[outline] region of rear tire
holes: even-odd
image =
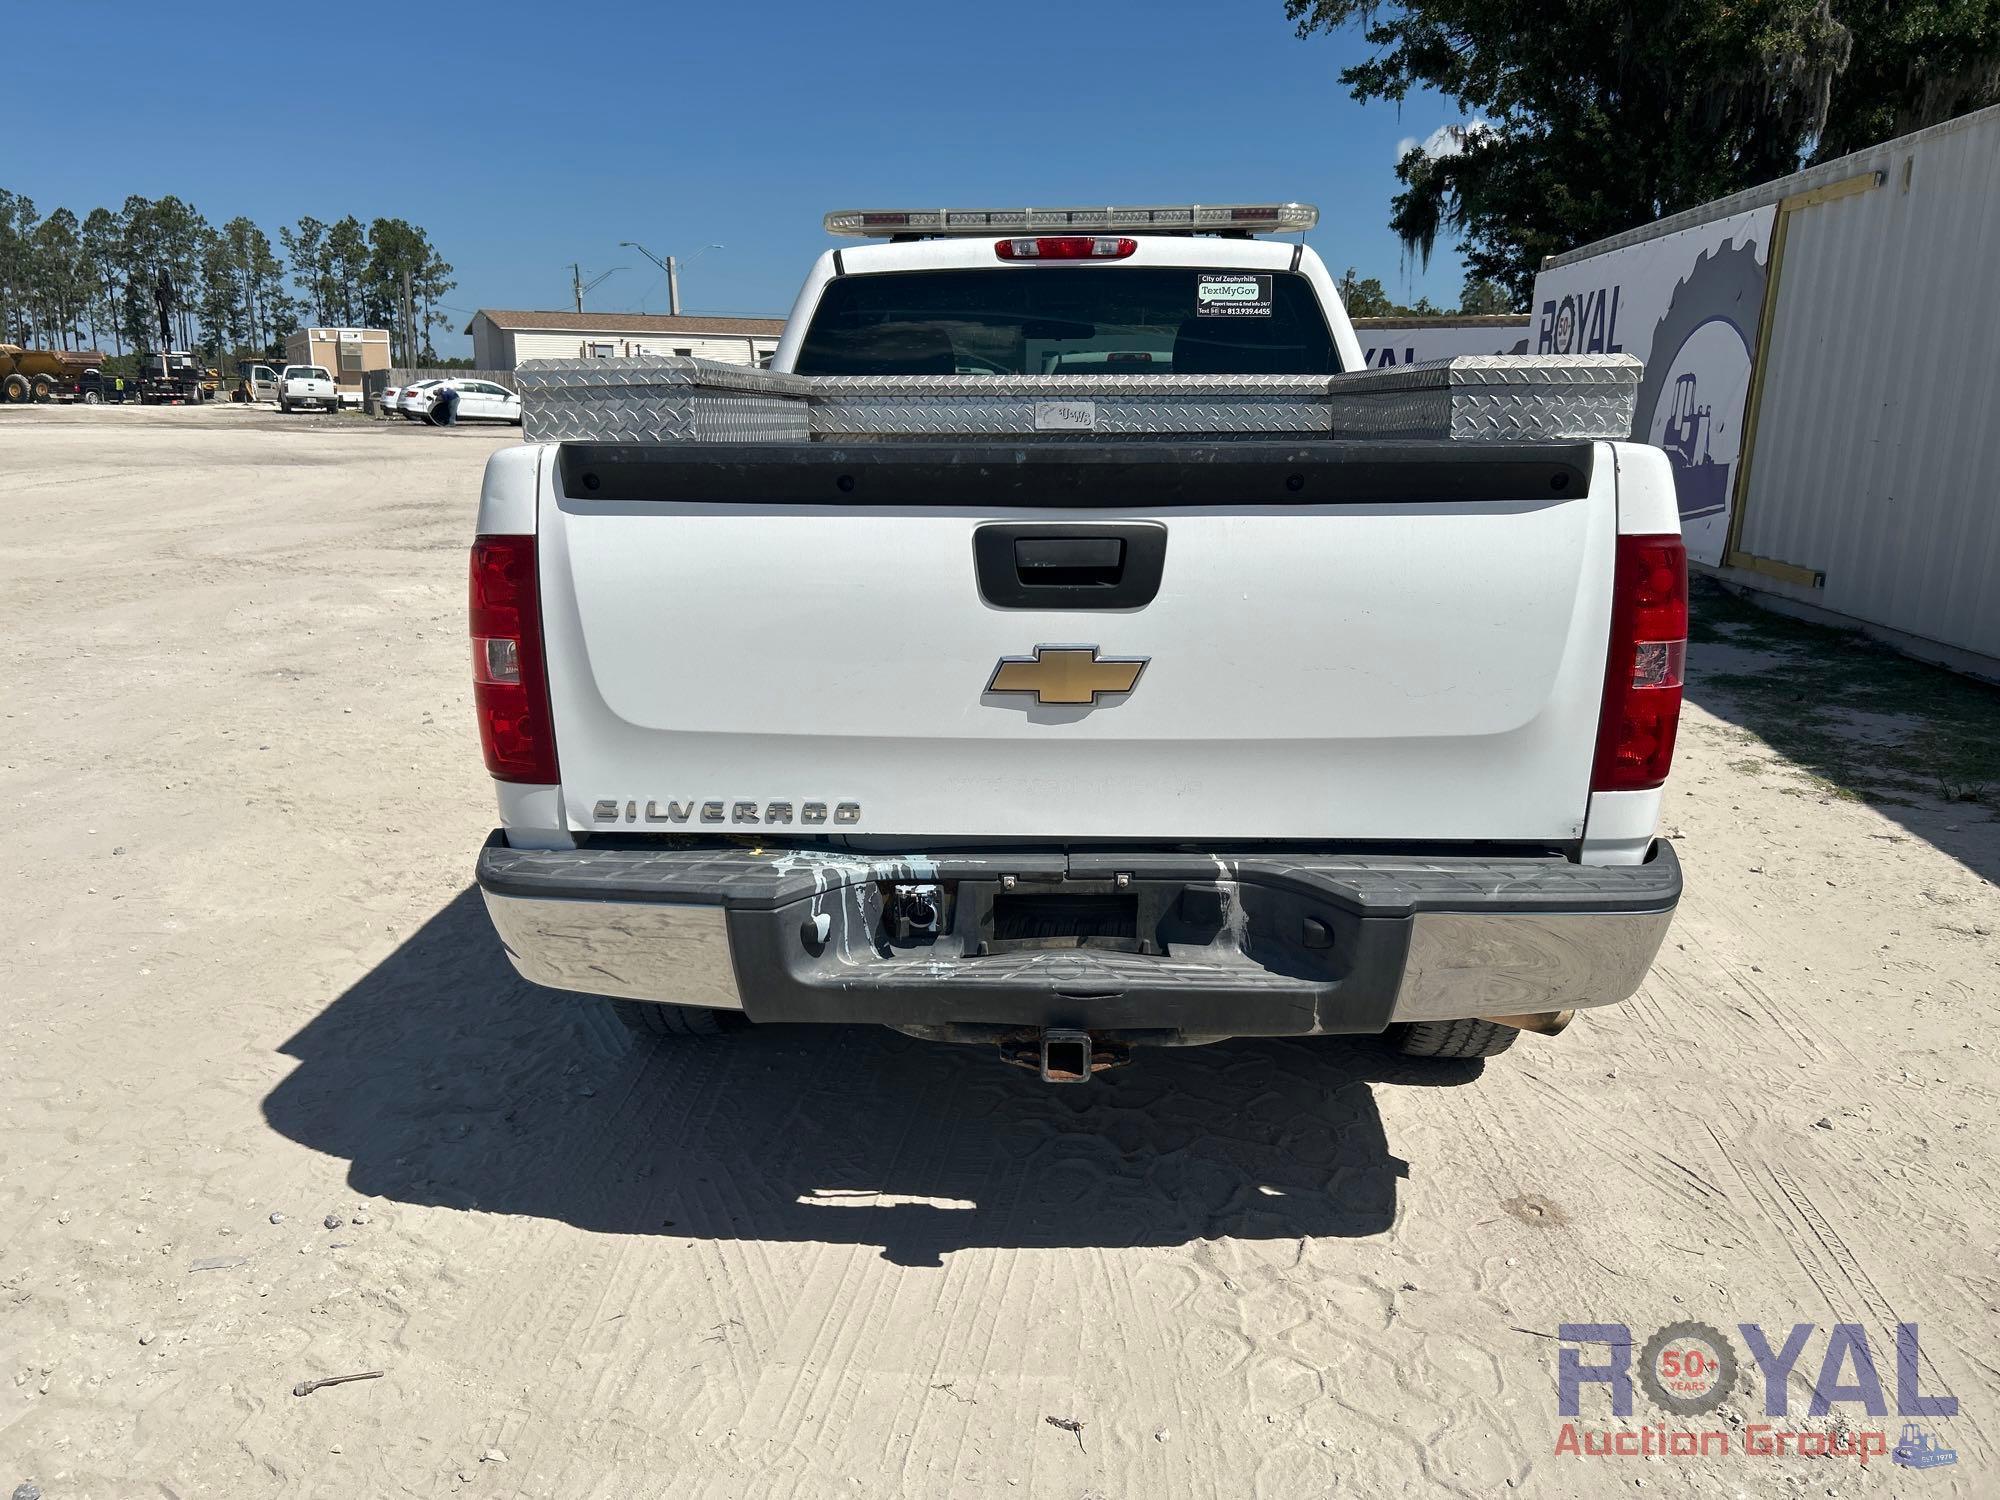
[[[53,400],[54,386],[53,382],[48,376],[37,376],[33,382],[33,399],[38,402],[47,402]]]
[[[1397,1050],[1407,1056],[1447,1059],[1469,1059],[1491,1057],[1507,1050],[1521,1033],[1515,1028],[1473,1018],[1446,1021],[1404,1024],[1390,1027],[1384,1038]]]
[[[612,999],[607,1002],[622,1023],[636,1034],[654,1038],[717,1038],[745,1029],[750,1023],[738,1012],[634,1000]]]
[[[282,414],[290,414],[292,409],[289,401],[281,397],[278,404]]]
[[[32,395],[32,386],[26,377],[16,372],[8,374],[0,385],[0,398],[10,404],[24,404],[30,400]]]

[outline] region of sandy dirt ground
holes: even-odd
[[[1996,965],[1993,693],[1704,595],[1681,758],[1664,819],[1686,862],[1687,901],[1643,994],[1485,1064],[1419,1069],[1368,1043],[1247,1043],[1153,1054],[1090,1089],[1051,1089],[979,1052],[868,1030],[776,1029],[724,1044],[642,1049],[584,1003],[529,988],[510,973],[468,879],[493,814],[469,715],[462,574],[483,458],[513,434],[246,411],[0,410],[0,781],[7,821],[0,899],[0,1492],[30,1481],[46,1496],[1182,1496],[1998,1494]],[[1636,1341],[1681,1319],[1724,1329],[1744,1366],[1717,1426],[1736,1441],[1707,1459],[1559,1455],[1559,1325],[1624,1323]],[[1921,1388],[1958,1396],[1959,1415],[1925,1423],[1959,1458],[1936,1470],[1742,1451],[1757,1424],[1817,1432],[1805,1395],[1835,1323],[1863,1328],[1894,1406],[1893,1324],[1919,1324]],[[1815,1325],[1783,1419],[1766,1418],[1739,1324]],[[1583,1426],[1635,1430],[1666,1420],[1646,1399],[1621,1423],[1593,1386]],[[293,1395],[298,1381],[379,1369],[382,1378]],[[1845,1405],[1849,1427],[1900,1429]]]

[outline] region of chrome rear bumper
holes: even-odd
[[[961,855],[888,857],[837,850],[670,847],[513,851],[497,833],[481,853],[478,879],[496,929],[521,974],[551,988],[744,1011],[758,1021],[852,1021],[899,1025],[954,1023],[1159,1029],[1203,1036],[1378,1032],[1389,1024],[1583,1008],[1622,1001],[1639,987],[1665,935],[1681,892],[1679,864],[1664,840],[1642,866],[1582,867],[1553,856],[1493,858],[1290,853],[992,851]],[[998,890],[1129,894],[1153,950],[989,944],[981,933]],[[899,945],[887,937],[884,896],[912,883],[951,889],[955,917],[931,941]]]
[[[553,988],[734,1010],[743,1009],[729,949],[726,912],[724,907],[507,896],[488,890],[483,895],[494,926],[518,972],[533,982]]]

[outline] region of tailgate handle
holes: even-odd
[[[1072,537],[1017,537],[1014,550],[1019,581],[1030,587],[1064,586],[1109,587],[1119,582],[1123,570],[1125,542],[1116,536]]]
[[[1142,607],[1155,599],[1161,583],[1168,528],[1159,522],[1098,523],[990,523],[974,529],[975,573],[982,598],[994,607],[1022,609],[1109,609]]]

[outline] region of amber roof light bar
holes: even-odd
[[[868,238],[923,238],[943,236],[1085,231],[1128,233],[1199,233],[1244,234],[1297,232],[1313,228],[1319,215],[1315,205],[1292,203],[1052,208],[843,210],[826,213],[823,223],[828,234]]]

